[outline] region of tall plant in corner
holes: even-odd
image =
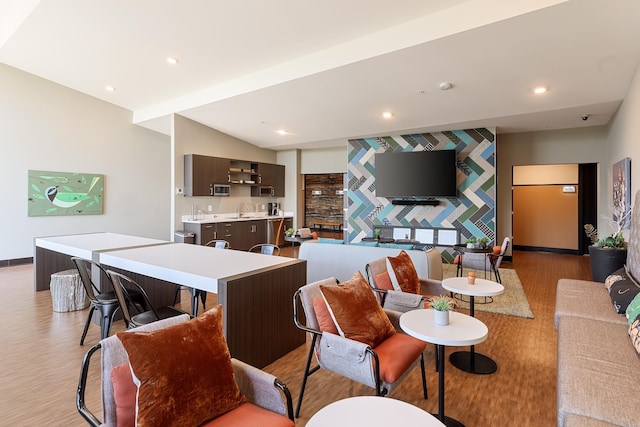
[[[599,237],[597,229],[591,224],[584,224],[585,234],[590,238],[592,244],[589,248],[593,281],[604,282],[607,276],[622,267],[626,261],[627,249],[627,243],[624,238],[622,230],[628,222],[630,217],[631,212],[624,197],[612,206],[613,216],[607,219],[609,223],[610,229],[614,230],[612,234],[602,238]]]
[[[630,217],[631,213],[631,209],[627,205],[625,198],[621,198],[618,202],[613,204],[612,209],[612,218],[605,217],[609,224],[610,229],[615,230],[612,234],[600,239],[597,230],[592,224],[585,224],[584,226],[585,232],[591,241],[593,246],[601,248],[626,248],[626,242],[622,232]]]

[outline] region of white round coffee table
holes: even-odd
[[[387,397],[367,396],[359,396],[344,399],[330,404],[313,415],[305,426],[309,427],[346,426],[364,426],[373,427],[378,426],[385,427],[397,425],[401,426],[440,427],[445,426],[439,420],[427,412],[411,404]]]
[[[491,297],[499,295],[504,292],[504,286],[498,283],[489,280],[476,278],[475,284],[468,284],[468,277],[453,277],[444,279],[442,283],[443,288],[449,291],[470,297],[470,316],[475,317],[475,297]],[[489,374],[497,371],[497,365],[494,360],[484,355],[475,352],[473,344],[469,351],[461,351],[450,354],[450,360],[453,365],[467,372],[478,374]]]
[[[434,309],[421,309],[407,312],[400,317],[400,326],[407,334],[423,341],[432,343],[438,346],[439,397],[438,402],[438,419],[449,427],[465,426],[455,419],[445,416],[445,394],[444,385],[445,375],[444,346],[466,346],[478,344],[484,341],[488,335],[488,329],[484,323],[470,316],[454,311],[450,312],[450,324],[445,326],[436,325],[434,319]]]

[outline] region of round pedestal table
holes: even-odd
[[[482,342],[488,337],[488,329],[484,323],[470,316],[454,311],[450,312],[450,320],[449,325],[443,326],[435,324],[433,308],[408,311],[400,316],[400,326],[407,334],[423,341],[438,344],[438,369],[439,375],[438,398],[438,419],[448,427],[465,427],[462,423],[452,418],[445,416],[445,374],[444,351],[445,346],[463,346],[474,345]]]

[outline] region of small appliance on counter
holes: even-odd
[[[279,215],[280,205],[280,203],[276,202],[271,202],[266,206],[268,206],[267,211],[269,216],[275,216]]]

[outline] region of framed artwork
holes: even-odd
[[[85,173],[78,173],[28,170],[28,216],[92,215],[103,213],[104,176],[99,174]]]
[[[613,222],[620,225],[620,229],[626,229],[630,228],[631,196],[631,159],[627,157],[613,164],[613,214]]]

